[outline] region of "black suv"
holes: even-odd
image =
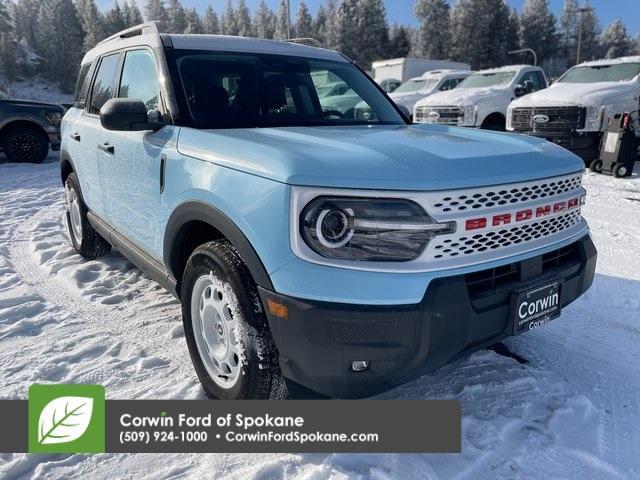
[[[40,163],[47,157],[50,145],[52,150],[57,151],[60,147],[60,125],[64,111],[64,107],[58,105],[24,100],[10,99],[4,92],[0,91],[0,151],[4,152],[9,161],[18,162]]]

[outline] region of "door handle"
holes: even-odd
[[[97,147],[98,148],[103,151],[109,154],[114,154],[115,149],[113,148],[115,147],[107,142],[106,142],[102,144],[98,144]]]
[[[79,133],[77,132],[75,132],[70,134],[70,138],[74,140],[79,142],[81,139],[81,137]]]

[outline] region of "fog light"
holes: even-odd
[[[360,372],[368,370],[370,368],[371,362],[369,361],[353,361],[351,367],[354,372]]]

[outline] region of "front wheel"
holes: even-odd
[[[286,390],[279,366],[277,350],[270,333],[255,284],[244,262],[229,242],[223,240],[207,243],[197,248],[189,258],[184,273],[181,291],[182,311],[185,334],[191,358],[197,374],[207,396],[218,399],[263,399],[284,397]]]

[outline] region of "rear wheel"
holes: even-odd
[[[219,399],[255,399],[282,398],[287,394],[279,367],[277,350],[270,333],[255,284],[244,262],[229,242],[222,240],[208,243],[197,248],[189,258],[184,272],[181,293],[184,330],[191,358],[200,381],[208,397]]]
[[[589,168],[592,172],[597,173],[601,173],[603,164],[602,160],[598,159],[595,159],[590,163]]]
[[[48,156],[49,142],[47,136],[41,131],[34,127],[21,127],[11,129],[2,140],[2,147],[9,161],[13,162],[28,163],[40,163]]]
[[[82,199],[77,178],[75,173],[70,173],[65,182],[65,190],[66,218],[70,239],[75,251],[85,258],[90,259],[95,259],[109,252],[111,248],[110,244],[97,232],[92,227],[87,217],[88,210]]]

